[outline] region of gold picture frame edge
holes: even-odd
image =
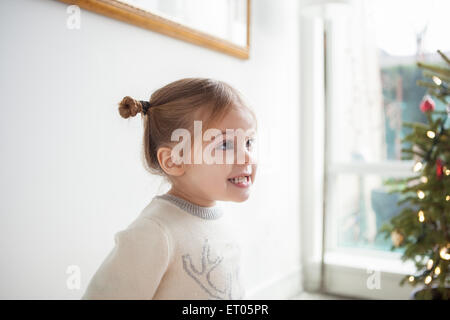
[[[76,5],[84,9],[143,28],[154,31],[188,42],[221,52],[242,59],[249,59],[250,37],[250,4],[251,0],[247,0],[247,43],[246,47],[241,47],[230,42],[191,28],[162,17],[121,2],[114,0],[56,0],[71,5]]]

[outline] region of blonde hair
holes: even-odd
[[[143,103],[128,96],[124,97],[119,104],[119,113],[124,118],[129,118],[141,113],[144,124],[143,144],[144,166],[150,173],[165,176],[157,158],[157,151],[160,147],[173,145],[171,138],[172,132],[179,128],[184,128],[193,133],[193,120],[201,114],[204,119],[204,129],[209,128],[210,124],[221,120],[232,108],[243,107],[248,109],[256,120],[254,112],[248,107],[239,91],[225,82],[207,78],[185,78],[170,83],[157,90],[152,94],[149,102],[150,106],[147,111],[143,113]]]

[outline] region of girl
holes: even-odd
[[[230,201],[241,202],[248,199],[251,187],[255,181],[256,165],[253,145],[256,132],[256,116],[244,102],[238,91],[222,81],[202,78],[186,78],[171,83],[154,92],[149,101],[139,101],[127,96],[119,103],[119,113],[125,119],[141,113],[144,124],[143,147],[146,169],[167,179],[171,186],[170,190],[165,194],[155,196],[127,228],[115,234],[115,246],[93,276],[82,299],[244,299],[245,292],[239,272],[240,260],[240,248],[230,231],[231,225],[225,223],[223,210],[215,201]],[[178,162],[174,149],[179,150],[180,142],[173,139],[175,131],[194,134],[193,142],[183,135],[184,148],[179,154],[183,160]],[[212,129],[215,134],[205,141],[197,129],[200,122],[203,130]],[[250,133],[242,140],[239,135],[232,136],[219,134],[228,130]],[[208,157],[225,159],[227,154],[233,155],[232,161],[210,163]],[[196,161],[200,154],[202,161]]]

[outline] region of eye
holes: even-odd
[[[250,149],[253,147],[254,143],[254,138],[250,138],[252,139],[247,140],[247,148]]]
[[[232,149],[233,147],[233,142],[228,140],[225,140],[217,147],[222,150]]]

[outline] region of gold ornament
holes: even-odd
[[[395,230],[391,233],[391,237],[392,243],[393,243],[395,247],[399,247],[403,242],[404,238],[403,234],[396,230]]]

